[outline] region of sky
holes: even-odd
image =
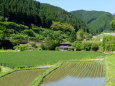
[[[39,1],[42,3],[46,3],[56,6],[60,7],[64,9],[69,12],[69,11],[82,10],[87,10],[92,11],[90,10],[104,11],[112,13],[115,13],[115,0],[36,0]]]

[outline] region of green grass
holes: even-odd
[[[107,79],[106,83],[107,81],[106,86],[115,86],[115,54],[112,55],[108,57],[107,56],[106,63],[106,68],[107,66],[106,73],[106,79]]]
[[[59,51],[25,51],[23,52],[0,52],[0,64],[6,66],[15,68],[18,67],[25,67],[38,66],[45,65],[54,64],[61,61],[74,60],[88,59],[92,59],[102,57],[106,56],[105,55],[105,54],[97,52],[89,52],[84,51],[80,52],[82,51],[77,52],[69,51],[65,52]]]
[[[0,86],[27,86],[38,76],[43,73],[46,69],[32,69],[30,70],[26,70],[16,71],[10,74],[8,74],[8,75],[1,78],[0,79]]]
[[[6,67],[0,66],[1,69],[0,74],[0,78],[9,74],[15,71],[16,70]]]

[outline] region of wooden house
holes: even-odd
[[[70,45],[72,44],[68,41],[66,42],[61,43],[59,47],[59,51],[76,51],[76,48]]]

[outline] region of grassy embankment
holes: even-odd
[[[106,86],[115,86],[115,54],[112,55],[106,58]]]
[[[8,67],[0,66],[0,77],[4,77],[3,76],[11,73],[15,70]]]
[[[63,63],[64,62],[60,62],[58,63],[53,67],[51,67],[51,68],[47,70],[43,73],[33,80],[34,81],[30,83],[29,86],[39,86],[43,81],[43,79],[53,71],[60,67]]]

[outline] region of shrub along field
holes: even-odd
[[[107,68],[107,69],[106,72],[107,70],[106,75],[107,81],[106,86],[115,86],[115,54],[112,55],[106,59],[107,66],[106,64]]]
[[[34,66],[49,65],[54,64],[61,61],[72,60],[77,60],[88,59],[92,59],[102,57],[106,56],[105,55],[105,54],[97,52],[89,52],[84,51],[80,52],[82,51],[77,52],[69,51],[65,52],[55,51],[25,51],[21,52],[0,52],[0,64],[6,66],[13,68],[22,67],[30,67]]]

